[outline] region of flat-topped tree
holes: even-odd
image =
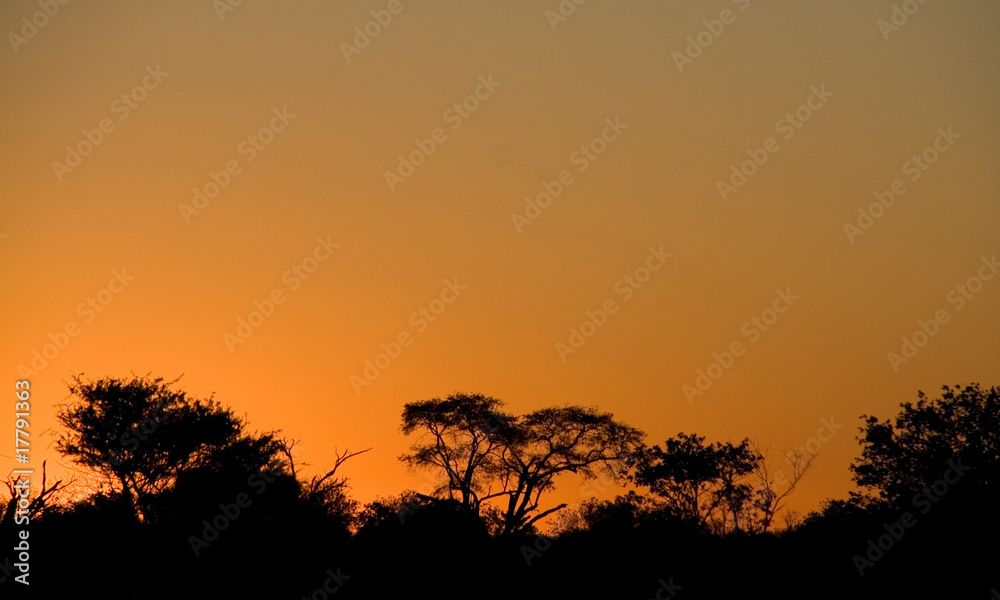
[[[446,400],[436,399],[409,403],[404,406],[402,432],[408,435],[418,430],[422,432],[421,439],[411,447],[411,452],[399,458],[412,467],[428,467],[440,470],[447,481],[443,489],[434,491],[460,500],[462,506],[478,512],[484,491],[495,476],[499,474],[499,449],[509,445],[511,437],[517,434],[514,417],[501,411],[502,401],[479,394],[460,394],[449,396]]]
[[[516,533],[530,530],[538,520],[565,507],[564,503],[545,510],[538,509],[542,494],[554,488],[556,476],[565,473],[574,473],[593,480],[601,472],[614,481],[624,481],[627,471],[642,443],[645,434],[640,430],[615,420],[611,413],[601,413],[591,407],[568,406],[542,409],[525,415],[518,422],[522,432],[516,443],[505,449],[503,460],[507,476],[504,480],[504,491],[500,494],[508,499],[503,515],[503,533]]]
[[[600,413],[596,409],[576,406],[546,408],[516,418],[501,411],[502,401],[478,394],[456,394],[444,399],[433,399],[405,405],[403,416],[403,432],[408,434],[420,430],[424,435],[402,459],[411,466],[438,469],[448,481],[444,490],[451,497],[459,496],[463,506],[479,512],[484,502],[497,499],[492,511],[496,518],[495,531],[501,535],[531,531],[538,520],[565,507],[563,503],[543,510],[540,506],[542,495],[554,488],[556,476],[565,473],[574,473],[590,479],[602,471],[611,479],[621,480],[642,441],[643,432],[615,420],[610,413]]]

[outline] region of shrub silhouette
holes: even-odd
[[[614,598],[644,600],[664,597],[720,599],[740,596],[880,599],[906,597],[988,598],[998,583],[1000,519],[997,514],[998,388],[945,387],[941,397],[903,404],[894,421],[863,417],[860,456],[851,468],[862,491],[828,501],[796,528],[777,532],[741,525],[711,528],[713,510],[739,508],[734,498],[754,499],[754,475],[762,457],[751,444],[705,444],[703,437],[682,435],[650,450],[638,443],[639,432],[594,409],[544,409],[519,417],[502,414],[500,402],[477,394],[407,405],[404,431],[430,430],[431,438],[476,464],[471,472],[418,441],[410,456],[415,465],[440,469],[446,482],[436,496],[406,492],[371,502],[358,512],[339,467],[356,453],[336,453],[332,470],[308,479],[301,479],[288,442],[273,432],[258,434],[214,400],[194,400],[159,378],[73,380],[77,399],[61,407],[59,449],[99,477],[100,487],[82,499],[50,495],[31,520],[32,597],[101,597],[115,600],[238,597],[276,599],[327,598]],[[552,489],[556,474],[608,467],[619,479],[629,474],[653,492],[646,496],[635,489],[612,500],[588,500],[562,513],[549,537],[536,533],[539,491]],[[499,475],[510,479],[497,498],[530,508],[523,513],[485,504]],[[946,489],[937,484],[948,461],[959,461],[970,470]],[[26,592],[5,579],[6,554],[0,552],[0,592],[3,598],[25,597]],[[853,558],[869,553],[873,539],[886,546],[861,576]],[[192,551],[190,536],[204,536],[208,524],[220,529],[200,554]],[[0,544],[11,549],[16,530],[0,521]],[[925,512],[911,495],[929,492],[937,498]],[[896,527],[907,511],[916,521],[912,526]],[[253,501],[231,513],[241,493]],[[599,460],[574,462],[580,451]],[[334,579],[336,592],[322,591]]]

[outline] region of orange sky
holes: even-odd
[[[988,263],[1000,251],[998,73],[1000,5],[987,2],[904,2],[894,18],[892,3],[773,1],[586,2],[561,19],[558,3],[299,2],[279,5],[251,0],[219,15],[223,1],[70,3],[46,17],[37,3],[15,0],[0,7],[0,30],[11,33],[0,55],[3,141],[0,148],[3,340],[0,354],[10,392],[24,367],[69,327],[73,334],[32,377],[34,464],[50,456],[54,410],[72,374],[178,376],[194,396],[215,393],[262,429],[278,428],[300,441],[299,458],[320,467],[332,464],[334,448],[375,449],[347,464],[356,497],[364,501],[423,483],[396,460],[410,443],[398,430],[403,403],[467,390],[503,398],[514,413],[567,403],[597,406],[648,432],[651,444],[682,431],[735,442],[747,435],[778,451],[807,444],[831,420],[844,426],[822,443],[813,471],[789,505],[804,512],[848,492],[860,414],[895,415],[899,403],[947,384],[1000,381],[1000,285]],[[400,333],[408,343],[369,386],[351,384]],[[689,404],[683,389],[735,344],[738,355]],[[907,363],[888,359],[921,328],[935,332]],[[558,493],[569,502],[591,492],[568,479]],[[263,320],[250,314],[273,294],[280,301]],[[602,326],[583,326],[591,337],[570,339],[590,312]],[[898,179],[889,207],[869,206]],[[260,325],[236,344],[241,317]],[[0,430],[13,429],[13,405],[0,413]],[[87,156],[67,157],[67,144]]]

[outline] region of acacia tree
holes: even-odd
[[[110,377],[89,381],[76,375],[69,387],[74,398],[58,408],[56,419],[65,428],[57,439],[57,450],[99,476],[107,493],[129,504],[139,518],[146,518],[152,498],[171,488],[180,476],[197,471],[212,470],[219,472],[257,470],[278,461],[282,443],[271,433],[256,435],[246,432],[246,422],[213,399],[192,399],[183,391],[170,388],[177,381],[165,382],[162,378],[138,377],[123,379]]]
[[[540,519],[563,508],[565,503],[539,512],[539,505],[542,494],[554,488],[554,480],[558,475],[569,472],[581,475],[585,479],[595,479],[598,473],[603,473],[613,480],[622,481],[636,452],[641,446],[644,432],[614,420],[612,413],[599,413],[595,408],[570,406],[561,408],[547,408],[530,413],[519,420],[518,434],[501,453],[503,468],[501,473],[502,491],[497,495],[505,497],[507,503],[504,509],[502,533],[513,533],[528,530]]]
[[[479,394],[460,394],[449,396],[446,400],[436,399],[409,403],[404,406],[402,432],[408,435],[419,430],[423,435],[411,448],[411,452],[399,458],[412,468],[434,468],[444,473],[445,483],[433,493],[459,500],[462,506],[478,512],[489,483],[501,472],[498,449],[508,446],[516,433],[515,418],[501,411],[502,401]]]
[[[591,479],[602,471],[615,480],[622,478],[644,435],[641,431],[614,420],[610,413],[600,413],[595,409],[574,406],[542,409],[523,416],[515,417],[501,411],[502,401],[478,394],[456,394],[444,399],[433,399],[405,405],[403,415],[403,432],[408,434],[418,430],[424,434],[401,459],[412,467],[432,468],[443,472],[447,481],[444,493],[453,498],[457,495],[464,506],[479,513],[485,502],[496,499],[486,510],[496,518],[494,530],[501,535],[530,531],[538,520],[566,506],[562,504],[542,510],[540,506],[542,495],[553,488],[555,478],[562,473],[574,473]]]

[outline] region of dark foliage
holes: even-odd
[[[542,447],[558,454],[567,431],[584,437],[595,422],[604,436],[616,432],[631,441],[633,432],[594,410],[531,413],[530,418],[503,415],[498,402],[482,396],[462,396],[457,403],[409,405],[403,428],[450,427],[452,445],[463,440],[463,462],[478,460],[480,472],[453,471],[436,495],[408,492],[372,502],[358,510],[347,496],[347,479],[336,469],[355,453],[337,454],[333,470],[309,480],[300,479],[288,445],[271,434],[256,435],[217,403],[190,400],[160,380],[108,380],[74,385],[97,405],[73,404],[62,421],[67,428],[62,447],[68,456],[90,466],[105,484],[83,499],[61,502],[55,490],[31,517],[32,594],[12,582],[0,557],[0,597],[142,599],[192,598],[331,599],[431,598],[440,599],[562,598],[613,599],[850,598],[854,599],[945,598],[989,600],[1000,583],[997,453],[997,388],[946,388],[940,398],[905,405],[893,423],[865,417],[861,456],[852,468],[864,492],[828,502],[793,529],[774,532],[746,527],[709,528],[711,510],[733,510],[733,496],[753,499],[761,487],[752,478],[762,457],[751,444],[707,444],[702,437],[683,434],[649,450],[636,446],[627,461],[634,477],[651,495],[630,492],[610,501],[589,500],[559,515],[557,533],[546,537],[531,529],[501,527],[506,512],[488,513],[476,501],[488,497],[490,480],[510,466],[511,455],[537,458]],[[112,437],[95,428],[103,420],[126,432],[165,396],[173,420],[207,418],[215,424],[190,437],[165,427],[163,441],[124,454],[126,469],[109,461]],[[0,525],[0,545],[12,549],[14,529],[6,522]],[[971,467],[945,476],[948,461]],[[212,539],[195,552],[191,537]],[[192,454],[171,464],[180,446]],[[114,408],[109,396],[129,406]]]

